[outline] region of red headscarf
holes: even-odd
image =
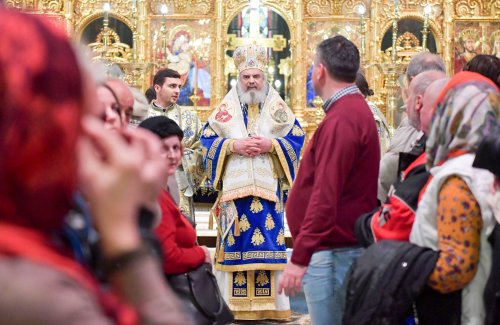
[[[76,185],[77,168],[75,150],[82,108],[82,85],[81,76],[75,56],[66,36],[55,28],[39,19],[0,8],[0,219],[20,225],[43,230],[51,230],[59,227],[70,205],[72,194]]]
[[[96,280],[63,249],[54,245],[50,240],[49,231],[59,229],[69,209],[77,180],[76,142],[80,131],[80,123],[83,106],[82,78],[75,55],[65,34],[36,17],[0,8],[0,255],[20,256],[35,263],[48,265],[74,279],[96,296],[107,315],[118,324],[137,324],[137,315],[134,309],[120,302],[114,295],[102,292]]]

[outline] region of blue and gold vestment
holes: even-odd
[[[212,212],[218,226],[215,269],[226,273],[225,279],[228,283],[228,291],[224,293],[229,303],[238,319],[276,318],[286,318],[290,316],[290,310],[276,310],[276,271],[283,270],[287,262],[285,240],[283,191],[289,189],[297,172],[300,152],[304,141],[305,135],[300,125],[289,108],[274,89],[270,87],[265,103],[258,105],[242,105],[234,88],[226,96],[222,102],[214,111],[202,131],[201,139],[203,154],[203,160],[207,175],[219,195]],[[230,152],[231,142],[238,139],[243,139],[254,135],[269,138],[272,142],[272,151],[252,158],[238,155]]]

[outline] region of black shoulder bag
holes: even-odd
[[[221,294],[215,277],[211,269],[211,264],[205,263],[199,267],[186,273],[175,275],[168,275],[167,277],[169,284],[183,302],[188,312],[193,316],[194,320],[197,325],[225,325],[234,322],[234,316],[225,302]]]

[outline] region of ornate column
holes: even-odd
[[[132,6],[130,10],[131,14],[133,41],[132,58],[129,59],[129,62],[119,63],[125,73],[124,79],[129,85],[144,91],[150,84],[150,80],[151,64],[146,60],[145,47],[146,34],[148,33],[147,26],[146,0],[131,0],[130,4]]]
[[[383,88],[380,86],[383,75],[380,74],[376,67],[374,63],[380,61],[379,54],[380,48],[379,50],[380,38],[379,40],[380,21],[381,21],[379,12],[381,3],[380,0],[375,0],[371,2],[370,10],[369,29],[368,37],[369,45],[369,54],[367,62],[368,66],[368,70],[371,75],[370,83],[371,89],[381,89],[376,94],[377,98],[381,101],[385,103],[385,94],[382,93]],[[385,115],[386,109],[385,105],[378,106]]]
[[[446,67],[449,75],[452,75],[454,73],[453,64],[453,54],[454,56],[453,47],[454,42],[453,35],[453,28],[454,30],[453,21],[453,0],[445,0],[443,6],[444,13],[443,28],[444,29],[443,36],[443,56]]]
[[[391,18],[392,20],[392,45],[390,57],[383,56],[376,65],[384,77],[384,86],[383,95],[385,96],[386,108],[386,119],[391,126],[396,127],[396,123],[395,119],[400,89],[397,80],[399,76],[404,70],[404,66],[397,54],[397,38],[399,15],[399,0],[394,0],[394,11]]]
[[[132,18],[132,33],[133,43],[132,54],[132,58],[134,62],[137,62],[138,58],[138,15],[137,2],[136,0],[132,0],[132,6],[131,10]]]
[[[148,58],[150,53],[146,53],[146,48],[148,48],[145,41],[148,39],[149,41],[149,35],[148,30],[149,32],[147,17],[146,0],[138,0],[138,19],[137,30],[138,38],[137,36],[138,44],[138,57],[140,61],[145,61],[147,56]]]
[[[303,9],[302,0],[294,0],[294,19],[291,23],[291,30],[295,30],[294,34],[291,38],[290,47],[292,55],[293,64],[292,77],[292,94],[291,107],[300,123],[305,123],[304,119],[305,95],[304,97],[305,89],[305,82],[306,78],[305,73],[306,68],[304,59],[306,55],[305,50],[305,35],[303,15]],[[304,89],[300,89],[301,86]]]
[[[223,35],[225,35],[225,31],[223,29],[223,20],[225,12],[224,11],[224,0],[216,0],[215,7],[215,37],[213,37],[216,41],[211,43],[213,47],[212,49],[212,53],[215,53],[215,68],[212,79],[212,96],[211,100],[212,106],[218,105],[222,99],[224,94],[222,93],[225,89],[221,86],[225,82],[220,78],[224,77],[224,73],[225,43],[225,39],[223,39]]]

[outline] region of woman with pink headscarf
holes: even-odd
[[[482,296],[491,267],[491,246],[487,239],[493,230],[494,222],[492,210],[487,201],[494,179],[493,175],[488,171],[473,167],[474,156],[483,138],[498,131],[500,127],[500,97],[498,88],[492,81],[476,73],[468,72],[460,72],[452,78],[438,97],[426,146],[427,164],[432,177],[419,204],[410,237],[410,242],[439,251],[439,258],[428,280],[428,285],[440,294],[447,294],[449,305],[457,307],[447,310],[440,302],[429,307],[431,300],[427,299],[427,306],[434,310],[420,314],[423,325],[429,320],[436,322],[437,313],[445,317],[437,321],[446,324],[484,324],[485,312]]]

